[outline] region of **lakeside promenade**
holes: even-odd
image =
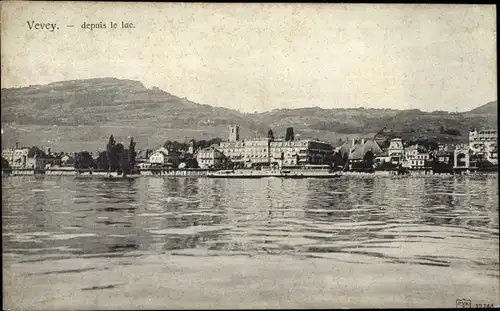
[[[70,169],[57,168],[52,169],[2,169],[2,177],[25,176],[66,176],[105,177],[109,175],[109,171],[68,168]],[[419,176],[423,177],[428,176],[442,176],[465,175],[469,175],[498,174],[498,170],[480,171],[456,170],[452,173],[435,173],[431,170],[408,170],[405,174],[401,175],[396,170],[375,170],[371,172],[351,171],[343,171],[342,175],[347,176]],[[140,176],[149,176],[196,177],[207,177],[209,174],[218,171],[215,169],[150,169],[140,169]],[[128,174],[136,176],[138,174]]]

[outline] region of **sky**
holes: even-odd
[[[352,4],[228,4],[48,2],[1,2],[1,88],[25,86],[67,80],[107,77],[139,80],[147,87],[156,86],[168,92],[201,104],[231,108],[244,112],[265,111],[283,108],[317,107],[326,108],[379,108],[466,111],[497,99],[496,30],[496,13],[494,5]],[[54,31],[29,29],[28,22],[56,23],[59,28]],[[108,28],[91,30],[80,27],[85,23],[105,23]],[[133,23],[135,28],[121,29],[121,21]],[[116,22],[119,28],[111,29],[110,22]]]

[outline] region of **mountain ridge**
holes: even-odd
[[[257,113],[243,113],[233,109],[200,104],[174,95],[155,87],[147,88],[139,81],[109,77],[52,82],[48,84],[14,88],[1,88],[1,123],[6,133],[2,136],[2,143],[11,145],[16,141],[22,141],[28,144],[50,145],[56,148],[96,148],[104,144],[110,134],[120,137],[134,136],[140,145],[142,140],[147,147],[157,146],[167,140],[183,140],[187,138],[206,139],[217,136],[227,139],[227,128],[229,124],[240,124],[243,137],[266,136],[269,128],[273,129],[278,137],[284,132],[291,125],[300,136],[321,139],[332,142],[354,135],[373,135],[386,126],[396,133],[415,133],[426,134],[439,132],[440,127],[460,129],[496,124],[496,102],[490,102],[467,112],[455,113],[442,111],[424,112],[417,109],[409,110],[366,108],[330,108],[308,107],[292,109],[278,109]],[[59,127],[64,130],[62,135],[59,131]]]

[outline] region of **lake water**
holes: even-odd
[[[457,298],[470,299],[472,304],[499,304],[499,244],[498,177],[492,176],[411,177],[398,179],[387,177],[345,177],[334,179],[244,179],[170,178],[146,177],[133,180],[108,181],[100,179],[87,180],[55,176],[2,178],[2,222],[4,266],[4,309],[46,309],[259,308],[426,307],[455,307]]]

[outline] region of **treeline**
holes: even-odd
[[[445,134],[455,136],[461,136],[461,132],[459,130],[455,129],[445,129],[444,126],[440,126],[440,132],[441,134]]]
[[[184,151],[188,151],[191,144],[193,145],[193,149],[196,150],[206,148],[211,146],[212,145],[219,145],[222,141],[222,139],[218,137],[207,140],[191,140],[190,143],[182,142],[167,140],[162,146],[170,151],[179,152]]]
[[[92,168],[100,170],[116,171],[119,172],[129,173],[135,169],[136,163],[136,142],[131,138],[129,142],[128,149],[126,149],[122,143],[117,143],[111,134],[105,150],[101,151],[95,160],[88,151],[83,151],[76,154],[74,164],[75,169],[87,169]]]

